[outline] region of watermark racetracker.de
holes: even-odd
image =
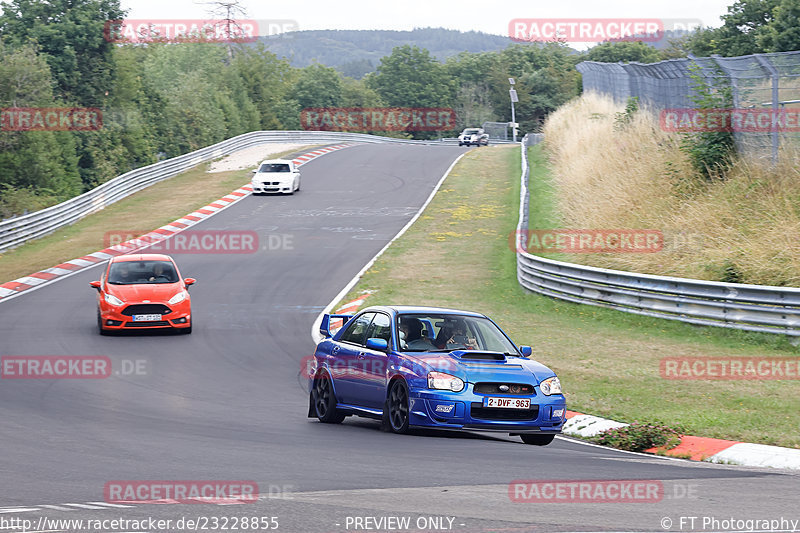
[[[509,233],[509,246],[512,251],[534,253],[532,254],[553,253],[693,253],[702,249],[705,237],[702,233],[687,231],[665,231],[650,229],[578,229],[553,228],[555,229],[538,229],[516,230]]]
[[[103,125],[103,112],[97,108],[61,107],[9,107],[0,109],[0,131],[12,132],[43,131],[95,131],[101,129]]]
[[[651,253],[661,251],[664,245],[664,237],[660,230],[643,229],[530,229],[513,231],[509,237],[509,243],[514,251],[519,245],[523,251],[530,253]]]
[[[262,20],[248,19],[121,19],[106,21],[103,32],[104,40],[118,44],[169,43],[204,42],[211,43],[249,43],[257,41],[259,37],[270,37],[298,31],[299,26],[296,20],[286,19],[266,19]]]
[[[76,356],[72,355],[32,356],[21,356],[5,355],[0,358],[0,379],[104,379],[112,376],[143,376],[149,374],[149,360],[140,358],[117,360],[114,365],[108,356]]]
[[[508,28],[508,35],[514,42],[543,42],[562,41],[574,43],[579,42],[633,41],[655,42],[661,40],[666,36],[666,32],[688,32],[703,26],[699,19],[624,18],[516,18],[509,21]]]
[[[661,359],[659,367],[661,378],[669,380],[800,380],[800,358],[756,357],[666,357]]]
[[[259,496],[259,487],[255,481],[247,480],[115,480],[104,483],[104,501],[109,503],[130,502],[146,502],[168,500],[183,503],[201,504],[206,503],[228,503],[232,501],[243,503],[255,503]]]
[[[328,108],[306,108],[301,111],[301,126],[304,130],[321,131],[450,131],[456,129],[456,112],[450,108],[356,107],[330,107]]]
[[[657,503],[663,500],[696,500],[699,496],[698,484],[679,481],[669,481],[641,479],[595,480],[513,480],[508,487],[508,496],[511,501],[518,503]]]
[[[107,249],[137,239],[136,244],[146,246],[141,253],[188,254],[253,254],[262,251],[285,251],[294,249],[294,234],[270,233],[262,235],[252,230],[196,230],[188,229],[167,237],[157,231],[148,233],[134,230],[112,230],[104,233],[103,244]]]
[[[659,118],[660,126],[663,131],[685,133],[726,132],[760,133],[775,132],[800,132],[800,108],[765,109],[745,108],[717,108],[709,109],[669,108],[661,111]]]

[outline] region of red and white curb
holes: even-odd
[[[0,284],[0,303],[24,292],[104,262],[115,256],[132,253],[169,238],[191,227],[244,198],[253,191],[251,185],[247,184],[225,196],[181,218],[141,236],[99,251],[5,283]],[[317,149],[303,154],[293,159],[294,163],[299,166],[328,153],[352,146],[352,143],[344,143]]]
[[[677,447],[667,450],[652,448],[644,451],[650,453],[660,453],[664,455],[689,459],[699,461],[747,466],[792,469],[800,469],[800,449],[796,449],[711,438],[683,435]],[[593,437],[606,430],[627,426],[628,424],[590,415],[567,411],[568,420],[562,430],[564,434],[579,437]]]

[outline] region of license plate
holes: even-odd
[[[162,321],[162,314],[146,314],[144,315],[133,315],[132,319],[137,322],[148,321]]]
[[[484,401],[485,407],[516,409],[530,409],[530,398],[516,398],[494,397],[487,397]]]

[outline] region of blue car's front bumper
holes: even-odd
[[[536,386],[535,395],[479,394],[473,393],[473,384],[469,383],[463,392],[454,392],[425,389],[410,389],[410,425],[415,426],[449,429],[471,429],[485,431],[498,431],[512,433],[560,433],[566,418],[566,402],[563,395],[544,396]],[[510,398],[530,398],[532,407],[528,410],[484,407],[484,400],[487,396]]]

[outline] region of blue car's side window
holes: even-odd
[[[378,313],[373,320],[366,337],[367,339],[372,338],[378,338],[386,340],[389,344],[391,336],[391,322],[389,316],[382,313]]]
[[[348,327],[341,337],[339,341],[362,345],[365,343],[367,330],[375,314],[376,313],[364,313],[355,320]]]

